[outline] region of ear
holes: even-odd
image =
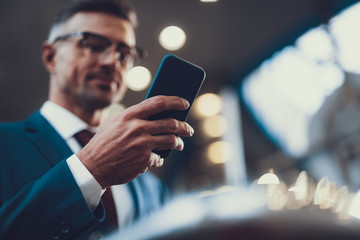
[[[42,60],[45,67],[49,73],[54,73],[55,71],[56,62],[55,60],[56,48],[51,44],[47,42],[45,42],[42,47],[41,56],[42,54]]]

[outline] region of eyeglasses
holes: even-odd
[[[132,67],[137,61],[146,57],[147,53],[143,50],[137,46],[131,47],[126,44],[122,42],[113,42],[106,37],[95,33],[80,31],[78,31],[58,36],[53,40],[53,44],[54,43],[61,40],[65,40],[69,38],[77,37],[81,36],[82,38],[80,41],[80,48],[84,49],[86,54],[96,57],[102,56],[107,57],[110,53],[115,52],[115,57],[117,61],[117,66],[119,66]]]

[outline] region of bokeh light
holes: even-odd
[[[123,111],[126,107],[124,105],[116,103],[113,103],[104,110],[101,120],[101,124],[102,123],[107,119]]]
[[[332,209],[334,213],[339,213],[344,212],[345,209],[346,211],[346,208],[349,202],[349,198],[350,194],[348,188],[345,186],[341,186],[337,191],[337,192],[334,205],[333,204]]]
[[[165,28],[160,32],[159,39],[160,45],[167,50],[171,51],[175,51],[178,50],[183,47],[186,41],[186,35],[184,31],[179,27],[175,26],[169,26]]]
[[[271,169],[268,171],[270,172],[263,175],[258,179],[257,183],[260,184],[278,184],[280,183],[279,179],[274,173],[273,169]]]
[[[148,86],[150,83],[151,79],[151,75],[150,71],[146,68],[142,66],[136,66],[129,70],[129,71],[126,77],[125,81],[129,89],[130,89],[134,91],[141,91],[148,87]]]
[[[205,134],[210,137],[219,137],[223,135],[226,132],[227,128],[227,124],[226,120],[223,116],[219,115],[215,115],[205,119],[204,120],[202,124],[202,129]]]
[[[194,111],[197,116],[202,117],[206,117],[213,116],[217,114],[221,111],[222,106],[222,102],[220,97],[216,94],[212,93],[207,93],[203,94],[197,98],[194,104]]]
[[[280,184],[269,184],[268,186],[267,199],[268,208],[271,210],[277,211],[281,210],[286,206],[288,198],[287,193],[286,185],[282,182],[278,183]]]
[[[224,163],[230,158],[232,150],[231,151],[231,147],[227,142],[221,141],[216,141],[208,146],[207,151],[207,155],[208,157],[211,161],[212,162],[216,164]]]

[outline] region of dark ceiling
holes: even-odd
[[[356,1],[344,0],[274,0],[270,1],[256,0],[249,1],[241,0],[220,0],[214,3],[203,3],[198,0],[130,0],[138,13],[140,24],[137,30],[137,40],[139,45],[148,50],[149,56],[143,63],[154,75],[163,56],[169,52],[161,48],[157,40],[159,34],[162,28],[169,25],[176,25],[182,27],[187,34],[187,42],[183,48],[172,53],[194,62],[206,69],[207,77],[201,92],[216,92],[223,86],[229,84],[236,85],[238,81],[264,59],[286,44],[290,43],[300,34],[311,26],[316,26],[330,14]],[[21,119],[37,109],[47,97],[47,85],[48,77],[42,66],[40,58],[40,48],[54,15],[66,1],[62,0],[43,1],[37,0],[28,1],[22,0],[0,1],[0,21],[2,32],[0,36],[0,106],[1,112],[0,121]],[[129,106],[140,101],[144,98],[146,91],[135,93],[130,91],[124,105]]]

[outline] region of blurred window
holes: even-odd
[[[311,29],[297,39],[294,45],[288,46],[277,52],[269,59],[265,60],[262,64],[245,78],[241,87],[241,93],[246,105],[257,122],[267,135],[288,154],[293,157],[299,157],[306,152],[309,146],[308,133],[309,121],[318,111],[327,97],[343,84],[345,76],[344,71],[360,73],[360,30],[358,26],[360,21],[360,4],[355,4],[331,19],[328,24]]]

